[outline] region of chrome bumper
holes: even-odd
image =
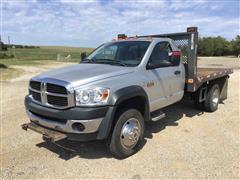
[[[32,113],[28,110],[27,109],[27,114],[31,121],[32,121],[40,125],[63,132],[68,133],[84,134],[85,133],[93,133],[97,131],[103,119],[104,118],[100,118],[88,120],[67,120],[67,122],[65,123],[59,122],[49,119],[41,117],[38,116]],[[74,123],[80,123],[85,127],[84,130],[81,131],[73,129],[73,127],[72,127]]]

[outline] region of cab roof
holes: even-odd
[[[160,37],[162,38],[155,37],[151,38],[153,37],[138,37],[140,38],[136,37],[132,37],[124,39],[112,40],[117,42],[118,40],[119,42],[124,41],[146,41],[151,42],[155,40],[159,40],[157,41],[161,40],[163,41],[166,40],[170,40],[170,38],[164,38]]]

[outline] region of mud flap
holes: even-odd
[[[220,85],[221,92],[220,93],[220,100],[222,101],[226,99],[227,99],[228,85],[228,80],[229,76],[228,75],[225,79],[225,80],[220,81],[219,85]]]
[[[22,129],[26,130],[27,131],[29,129],[43,135],[43,140],[48,141],[54,142],[58,141],[67,137],[66,135],[60,132],[48,129],[38,125],[39,124],[37,124],[33,122],[29,122],[31,123],[22,124]]]

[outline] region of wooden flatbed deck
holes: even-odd
[[[197,75],[196,77],[197,83],[202,84],[204,82],[215,79],[226,76],[232,73],[233,73],[233,69],[219,68],[197,68]]]

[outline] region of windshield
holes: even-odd
[[[108,43],[103,45],[98,48],[86,58],[81,62],[85,63],[101,63],[114,65],[129,66],[137,66],[141,61],[150,43],[151,42],[145,41],[123,41],[119,42],[114,42]]]

